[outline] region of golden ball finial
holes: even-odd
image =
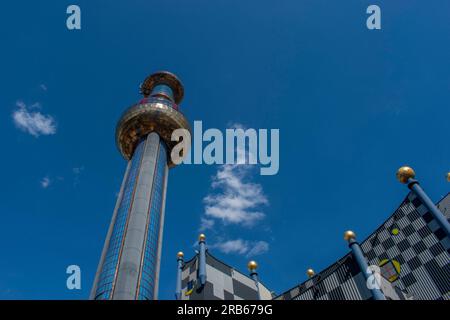
[[[198,239],[200,240],[198,241],[205,241],[206,239],[206,238],[205,234],[200,234]]]
[[[407,166],[402,166],[404,167],[399,168],[396,174],[397,178],[401,183],[406,184],[408,181],[408,179],[413,178],[415,177],[415,173],[413,169],[412,168]]]
[[[251,260],[253,261],[249,261],[247,265],[247,266],[249,270],[249,271],[253,272],[258,268],[258,264],[255,261]]]
[[[310,276],[310,278],[314,276],[315,274],[314,270],[310,268],[311,269],[307,269],[306,273],[309,278]]]
[[[184,257],[184,253],[180,251],[180,252],[177,253],[177,258],[183,258]]]
[[[352,239],[355,239],[356,238],[356,234],[353,231],[349,230],[345,232],[344,235],[344,240],[348,241]]]
[[[450,182],[450,172],[448,172],[446,176],[447,177],[447,181]]]

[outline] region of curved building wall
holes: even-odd
[[[257,289],[254,280],[214,257],[207,251],[206,256],[206,283],[204,287],[199,285],[198,276],[198,255],[184,264],[182,273],[181,300],[257,300],[258,296]],[[271,300],[272,296],[271,291],[263,284],[259,281],[259,288],[262,300]]]
[[[450,299],[450,240],[432,217],[425,207],[413,193],[409,193],[399,207],[380,227],[361,243],[361,248],[369,264],[379,266],[382,277],[382,290],[388,299],[421,299],[425,300]],[[371,299],[371,295],[367,287],[363,276],[350,253],[308,280],[277,297],[276,299],[321,300],[360,300]],[[449,219],[450,211],[450,193],[437,204],[439,208]]]

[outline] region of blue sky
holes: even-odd
[[[254,128],[280,128],[280,172],[274,176],[260,176],[256,167],[236,176],[243,185],[256,191],[260,201],[247,210],[262,212],[263,218],[252,226],[216,222],[215,229],[205,231],[213,254],[244,272],[252,248],[259,244],[259,254],[253,257],[260,263],[260,277],[267,286],[279,293],[304,280],[306,268],[322,269],[347,252],[342,236],[345,229],[354,229],[362,240],[388,216],[408,192],[395,179],[395,170],[404,163],[413,166],[425,189],[436,202],[450,190],[443,176],[449,171],[450,61],[449,1],[395,1],[262,1],[79,1],[10,2],[2,5],[0,67],[0,132],[2,143],[0,200],[0,299],[84,299],[88,297],[126,163],[116,149],[114,138],[115,125],[123,110],[139,99],[138,85],[148,74],[161,69],[173,71],[184,82],[186,95],[181,107],[190,121],[203,120],[203,127],[224,129],[233,124]],[[172,299],[174,294],[177,250],[191,257],[205,211],[205,196],[220,195],[227,186],[213,187],[214,178],[221,168],[207,165],[184,165],[171,170],[168,187],[160,288],[160,299]],[[65,24],[67,5],[78,4],[82,12],[82,31],[68,31]],[[382,30],[369,31],[365,25],[367,7],[377,3],[382,9]],[[80,265],[82,274],[82,290],[66,289],[66,267],[72,264]],[[38,126],[27,130],[14,122],[14,113],[17,121],[28,124],[27,115],[38,121]],[[244,249],[225,254],[230,247]]]

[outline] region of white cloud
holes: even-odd
[[[211,245],[210,248],[216,248],[222,252],[226,254],[235,254],[246,255],[246,257],[250,257],[262,254],[269,250],[269,244],[264,241],[249,241],[241,239],[237,239],[233,240],[230,240],[223,242]]]
[[[248,245],[247,241],[243,241],[242,239],[237,239],[235,240],[229,240],[225,242],[220,243],[213,246],[217,248],[221,251],[227,254],[231,253],[244,254],[248,251]]]
[[[45,189],[49,187],[51,183],[51,181],[49,177],[45,177],[40,181],[41,187]]]
[[[246,255],[249,257],[259,255],[264,253],[268,251],[269,249],[269,245],[267,242],[263,241],[256,241]]]
[[[218,219],[227,224],[242,224],[246,226],[252,226],[258,221],[264,218],[265,214],[258,208],[263,205],[267,205],[268,201],[262,189],[261,185],[255,183],[247,182],[245,180],[251,167],[244,165],[224,165],[219,168],[217,173],[214,177],[211,185],[214,190],[219,191],[208,195],[204,198],[205,208],[205,214],[208,219]]]
[[[31,106],[28,107],[29,110],[37,109],[41,109],[42,107],[40,103],[38,102],[33,103]],[[22,106],[24,105],[22,104],[21,104]]]
[[[215,223],[215,221],[211,219],[209,219],[202,217],[201,219],[201,223],[200,230],[203,231],[208,229],[212,229],[214,227]]]
[[[52,135],[56,133],[56,124],[52,116],[43,114],[38,111],[32,111],[33,109],[40,108],[40,104],[36,103],[28,108],[24,102],[18,101],[16,104],[17,108],[12,115],[13,120],[17,128],[34,136],[38,137],[41,135]]]
[[[26,104],[24,102],[19,100],[19,101],[16,102],[16,106],[19,108],[27,109],[25,108],[27,107]]]
[[[44,84],[40,84],[40,88],[44,91],[47,91],[48,89],[46,85]]]
[[[248,164],[237,164],[235,165],[223,165],[218,168],[216,173],[212,178],[211,186],[212,190],[209,194],[204,197],[204,213],[201,219],[201,223],[200,230],[204,230],[211,229],[213,234],[219,232],[223,234],[227,226],[252,227],[265,218],[265,214],[262,209],[269,204],[269,202],[260,184],[252,182],[250,178],[251,171],[256,167]],[[226,254],[235,254],[244,255],[250,257],[262,254],[269,250],[269,244],[264,241],[252,241],[241,239],[224,240],[224,238],[219,238],[217,242],[209,245],[209,248],[214,248]],[[245,159],[245,154],[252,156],[248,150],[236,149],[238,159]],[[235,123],[229,125],[229,127],[246,130],[242,124]]]

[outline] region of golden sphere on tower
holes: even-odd
[[[399,168],[396,174],[398,180],[402,183],[406,184],[408,181],[408,179],[413,178],[415,177],[415,173],[413,169],[412,168],[407,166],[402,166],[404,167]]]
[[[314,270],[310,268],[311,269],[307,269],[306,273],[309,278],[310,276],[310,278],[314,276],[315,274]]]
[[[447,175],[447,181],[450,182],[450,172],[448,172]]]
[[[183,258],[184,257],[184,253],[180,251],[180,252],[177,253],[177,258]]]
[[[256,270],[258,268],[258,264],[255,261],[251,260],[253,261],[249,261],[247,265],[248,269],[252,272]]]
[[[206,238],[205,234],[200,234],[199,237],[199,241],[205,241]]]
[[[344,240],[348,241],[352,239],[355,239],[356,238],[356,234],[353,231],[349,230],[345,232],[344,235]]]

